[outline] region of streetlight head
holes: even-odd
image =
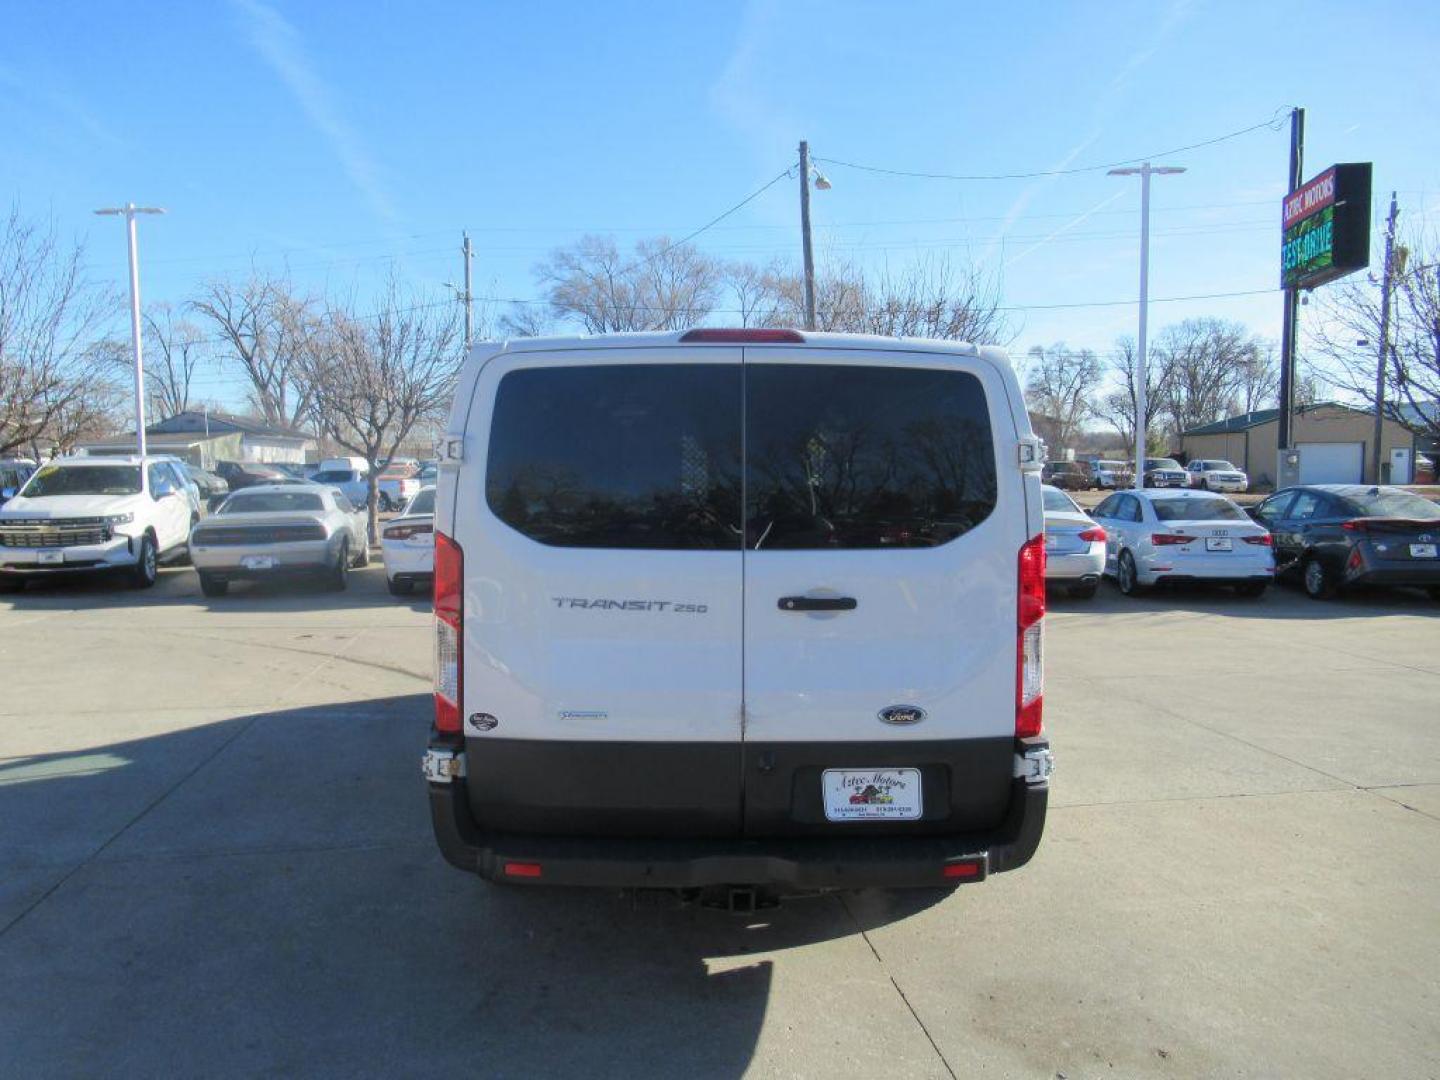
[[[165,208],[159,207],[133,207],[133,213],[156,214],[164,214],[167,212]]]
[[[124,210],[120,208],[103,208],[93,211],[94,214],[103,216],[118,215],[124,213]]]
[[[1134,167],[1128,167],[1124,168],[1114,168],[1109,170],[1107,175],[1118,176],[1122,176],[1137,175],[1141,173],[1142,169]]]
[[[816,170],[814,178],[814,185],[816,189],[824,191],[832,189],[832,184],[824,174]]]
[[[1187,168],[1179,166],[1162,166],[1160,167],[1152,167],[1150,171],[1154,174],[1159,174],[1168,175],[1184,173]]]

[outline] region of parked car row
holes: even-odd
[[[345,589],[349,569],[368,565],[370,553],[365,512],[349,499],[342,487],[285,476],[273,483],[249,484],[223,498],[210,516],[201,518],[201,498],[213,497],[224,481],[164,455],[60,458],[38,468],[0,511],[0,591],[17,591],[29,580],[78,571],[120,571],[138,588],[153,586],[161,563],[190,561],[195,567],[205,596],[222,596],[236,580],[319,575],[333,588]],[[393,522],[386,525],[383,547],[391,592],[405,594],[431,575],[433,486],[415,492],[397,529]]]
[[[1293,578],[1311,598],[1326,599],[1353,585],[1418,586],[1440,601],[1440,505],[1400,488],[1353,485],[1317,485],[1284,489],[1247,511],[1217,492],[1181,488],[1114,492],[1087,515],[1066,493],[1052,486],[1043,487],[1046,524],[1047,582],[1082,598],[1093,596],[1101,576],[1112,577],[1123,594],[1133,595],[1167,584],[1200,583],[1233,587],[1242,596],[1259,597],[1277,577]]]
[[[1204,490],[1231,493],[1245,493],[1249,486],[1248,478],[1244,471],[1227,461],[1215,459],[1195,459],[1183,466],[1172,457],[1146,458],[1144,465],[1144,486],[1162,488],[1200,488]],[[1089,462],[1077,461],[1053,461],[1045,463],[1042,470],[1042,482],[1065,491],[1102,490],[1120,490],[1133,486],[1135,472],[1127,462],[1106,459]]]

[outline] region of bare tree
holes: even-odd
[[[307,335],[302,360],[306,384],[312,387],[312,415],[321,430],[343,448],[365,459],[369,467],[368,508],[370,540],[378,540],[377,483],[379,470],[418,425],[437,416],[448,406],[461,362],[463,334],[459,308],[411,302],[392,279],[378,315],[358,316],[350,307],[328,307],[314,332]]]
[[[307,347],[316,323],[314,300],[295,294],[287,280],[256,274],[242,284],[220,279],[207,285],[202,296],[189,307],[210,322],[226,346],[221,361],[238,368],[250,382],[249,400],[254,411],[269,424],[298,428],[312,411],[313,399],[312,387],[305,377]]]
[[[1093,411],[1097,417],[1107,422],[1114,428],[1123,444],[1128,447],[1135,443],[1138,373],[1138,352],[1135,340],[1127,337],[1118,340],[1108,363],[1115,388],[1094,400]],[[1144,382],[1147,404],[1146,445],[1148,449],[1164,449],[1164,438],[1161,432],[1162,423],[1157,408],[1167,388],[1170,374],[1164,363],[1164,357],[1156,358],[1152,353],[1148,358]]]
[[[1392,275],[1392,300],[1384,382],[1386,404],[1395,417],[1420,436],[1440,439],[1440,352],[1440,243],[1429,237],[1413,236],[1400,249],[1404,266]],[[1310,320],[1312,349],[1324,366],[1319,376],[1329,385],[1374,407],[1378,356],[1381,337],[1381,300],[1379,283],[1364,277],[1352,277],[1321,294],[1318,319]]]
[[[722,272],[723,284],[735,301],[735,319],[741,327],[773,327],[789,324],[784,313],[788,303],[781,287],[786,275],[783,269],[777,262],[765,267],[749,262],[737,261],[725,265]]]
[[[498,328],[502,336],[509,338],[542,337],[553,332],[553,322],[545,308],[535,304],[514,303],[508,312],[499,317]]]
[[[67,446],[74,426],[68,419],[106,384],[103,357],[91,345],[118,307],[112,294],[93,285],[82,276],[82,245],[62,246],[52,224],[38,224],[23,217],[14,206],[0,227],[0,452],[46,444]]]
[[[571,247],[558,249],[534,269],[556,318],[576,320],[590,333],[680,329],[702,323],[715,307],[720,287],[720,265],[688,244],[672,244],[665,236],[638,242],[632,257],[622,256],[611,238],[586,235]]]
[[[1241,324],[1212,318],[1196,318],[1167,327],[1157,336],[1151,356],[1167,375],[1157,405],[1165,412],[1175,434],[1224,418],[1235,410],[1245,372],[1254,370],[1261,361],[1262,343]]]
[[[1092,413],[1092,399],[1103,375],[1102,365],[1098,357],[1090,350],[1072,350],[1060,343],[1047,348],[1037,346],[1029,350],[1026,385],[1027,406],[1048,419],[1052,426],[1052,436],[1058,448],[1071,447],[1083,423]]]
[[[143,334],[147,416],[169,417],[190,409],[191,385],[197,367],[206,354],[208,343],[199,327],[185,319],[178,319],[169,304],[157,304],[148,307],[143,316]],[[116,372],[133,373],[133,348],[129,339],[110,338],[98,346]]]
[[[1274,342],[1255,339],[1253,351],[1242,360],[1236,373],[1235,406],[1238,412],[1248,413],[1275,406],[1277,401],[1279,378],[1279,362]]]

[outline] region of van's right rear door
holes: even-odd
[[[745,757],[745,831],[748,836],[960,833],[995,827],[1006,814],[1012,786],[1015,726],[1018,556],[1027,536],[1025,493],[1015,456],[1017,432],[1004,371],[974,355],[807,347],[746,348]]]

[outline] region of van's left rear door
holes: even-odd
[[[740,831],[742,558],[740,516],[741,358],[739,348],[669,346],[504,352],[486,364],[475,385],[466,432],[467,460],[455,498],[455,538],[462,547],[465,575],[463,708],[472,810],[484,829],[559,835],[734,836]]]

